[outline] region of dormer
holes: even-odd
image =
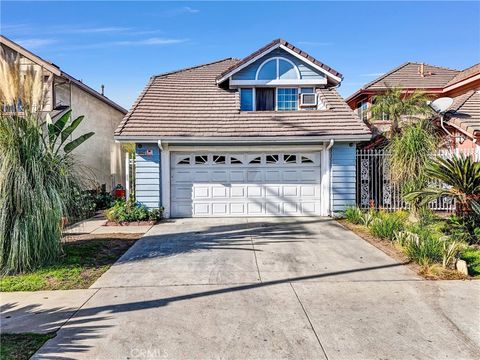
[[[308,110],[318,110],[324,108],[317,95],[317,89],[330,87],[338,85],[342,80],[342,75],[284,40],[277,39],[254,53],[241,60],[236,64],[222,73],[217,79],[217,84],[233,89],[237,89],[240,93],[240,111],[285,111]]]

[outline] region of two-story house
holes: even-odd
[[[119,142],[136,142],[136,199],[152,208],[164,207],[166,217],[278,216],[330,215],[343,210],[346,206],[355,204],[355,143],[370,140],[370,130],[348,106],[335,90],[342,80],[341,74],[288,42],[277,39],[242,59],[229,58],[197,66],[153,76],[116,131],[114,136]]]
[[[77,135],[93,131],[95,135],[73,152],[90,171],[94,175],[94,179],[98,185],[105,184],[108,191],[118,183],[123,184],[125,180],[124,171],[124,156],[121,150],[121,145],[115,142],[112,134],[127,112],[124,108],[75,78],[61,70],[58,66],[41,58],[14,42],[5,37],[0,35],[0,45],[5,56],[20,57],[21,70],[32,67],[37,71],[42,71],[44,78],[50,80],[45,82],[46,97],[43,111],[50,114],[53,121],[71,108],[73,118],[83,115],[85,119],[76,130]]]
[[[388,114],[385,114],[383,119],[373,119],[368,110],[376,95],[384,93],[390,88],[401,87],[407,94],[415,90],[421,90],[427,94],[433,99],[443,97],[450,97],[454,101],[443,118],[437,117],[435,121],[439,127],[443,129],[446,136],[446,143],[449,148],[480,152],[480,63],[461,71],[422,63],[408,62],[388,72],[364,86],[346,99],[349,106],[356,111],[362,120],[370,125],[374,132],[381,135],[389,125]],[[370,146],[374,146],[381,142],[373,140]]]

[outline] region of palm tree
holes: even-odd
[[[472,156],[467,156],[463,155],[456,155],[449,159],[438,157],[430,161],[426,167],[425,174],[429,177],[438,180],[447,186],[446,188],[442,187],[426,187],[420,190],[410,192],[404,197],[410,201],[419,200],[421,204],[425,205],[443,196],[448,196],[453,198],[456,203],[456,213],[461,216],[469,215],[473,209],[478,207],[477,203],[480,198],[480,162],[475,162]]]
[[[372,118],[382,119],[386,114],[391,121],[390,133],[388,137],[392,138],[399,133],[399,129],[402,116],[421,118],[433,113],[428,105],[429,98],[424,92],[417,90],[410,92],[406,91],[399,87],[393,87],[395,88],[390,88],[383,94],[376,95],[373,99],[372,105],[370,111]]]

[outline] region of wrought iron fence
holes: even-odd
[[[392,210],[406,209],[409,205],[402,199],[400,186],[392,181],[389,164],[389,153],[381,149],[373,149],[371,150],[357,150],[356,157],[357,176],[356,189],[357,206],[364,209],[369,208]],[[448,197],[443,197],[429,204],[429,209],[437,211],[453,211],[455,207],[453,200]],[[480,153],[473,151],[455,151],[461,153],[475,157],[476,161],[480,161]],[[447,158],[452,156],[455,152],[447,151],[441,151],[438,155]],[[432,185],[445,186],[438,182],[433,182]]]

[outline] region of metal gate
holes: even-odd
[[[400,187],[391,180],[389,161],[389,153],[381,149],[375,149],[371,150],[357,150],[356,157],[357,178],[356,189],[357,206],[364,209],[369,208],[392,210],[404,209],[408,208],[408,204],[402,199]],[[429,209],[437,211],[452,211],[456,208],[452,199],[448,197],[443,197],[429,204]],[[480,157],[478,153],[465,151],[462,151],[463,154],[473,156],[479,161]],[[443,157],[451,157],[454,153],[447,151],[443,151],[438,154]],[[432,185],[443,185],[438,182],[433,182]]]

